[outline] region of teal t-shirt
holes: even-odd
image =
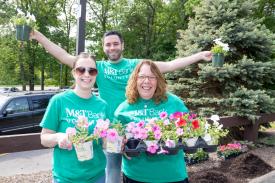
[[[126,86],[130,75],[132,73],[139,61],[138,59],[129,59],[123,58],[117,63],[112,63],[108,61],[97,61],[97,65],[98,73],[96,80],[96,82],[98,86],[100,97],[106,101],[109,107],[110,111],[110,118],[112,121],[114,114],[114,113],[119,104],[123,102],[126,98],[125,97]]]
[[[98,119],[102,118],[103,120],[109,116],[106,116],[108,109],[106,102],[99,98],[94,96],[88,99],[84,99],[76,95],[73,90],[68,90],[54,96],[50,101],[41,123],[40,124],[41,127],[59,132],[65,133],[68,127],[74,127],[76,123],[79,116],[85,116],[88,120],[90,125],[89,128],[89,133],[92,133]],[[57,146],[54,147],[53,158],[53,177],[57,180],[61,182],[66,182],[89,183],[94,182],[99,178],[104,175],[105,168],[106,164],[106,159],[104,154],[100,143],[93,142],[93,147],[94,155],[93,159],[85,161],[78,161],[76,153],[74,148],[70,150],[61,149]]]
[[[137,157],[131,157],[131,160],[126,159],[128,158],[123,157],[123,163],[122,170],[125,175],[130,178],[137,181],[144,182],[157,183],[161,183],[174,182],[183,180],[188,177],[187,174],[186,167],[184,159],[184,154],[181,149],[177,155],[162,155],[148,156],[144,153],[142,153]],[[159,114],[164,111],[170,114],[177,112],[188,112],[188,110],[181,99],[171,93],[167,93],[167,100],[159,104],[155,104],[153,100],[148,100],[140,99],[134,104],[128,104],[127,101],[123,102],[117,109],[115,113],[115,117],[123,123],[126,124],[130,122],[138,122],[142,120],[150,119],[155,117],[159,118]]]

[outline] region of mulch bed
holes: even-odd
[[[235,158],[229,159],[222,161],[219,167],[211,168],[207,170],[202,170],[198,172],[189,172],[189,179],[190,183],[215,183],[219,182],[226,183],[239,183],[248,182],[249,180],[268,173],[274,169],[271,166],[267,164],[257,156],[250,153],[245,153]]]

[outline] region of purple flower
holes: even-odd
[[[159,140],[161,138],[162,134],[160,130],[156,130],[155,132],[154,130],[154,135],[155,139]]]
[[[145,123],[144,121],[141,121],[137,123],[137,127],[141,127],[140,128],[144,127]]]
[[[177,128],[176,132],[178,136],[184,135],[183,134],[183,129],[181,128]]]

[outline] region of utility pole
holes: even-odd
[[[79,0],[79,5],[77,15],[77,33],[76,50],[76,55],[78,55],[80,53],[85,51],[85,31],[86,13],[86,6],[87,0]]]

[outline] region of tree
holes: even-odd
[[[176,82],[172,87],[173,91],[185,100],[189,108],[203,115],[208,115],[217,113],[221,115],[238,116],[245,116],[252,120],[256,119],[258,114],[264,112],[275,112],[275,92],[266,86],[275,83],[275,63],[271,59],[274,52],[274,45],[275,35],[263,26],[261,20],[253,18],[252,13],[257,8],[257,4],[251,0],[246,1],[240,0],[202,0],[200,6],[194,9],[195,17],[190,20],[187,30],[179,31],[180,37],[177,44],[178,54],[180,56],[188,55],[195,52],[203,50],[209,50],[213,44],[213,40],[217,38],[222,38],[223,42],[228,43],[231,49],[230,54],[225,59],[226,64],[221,68],[212,67],[211,64],[203,64],[193,65],[183,71],[167,75],[168,78]]]

